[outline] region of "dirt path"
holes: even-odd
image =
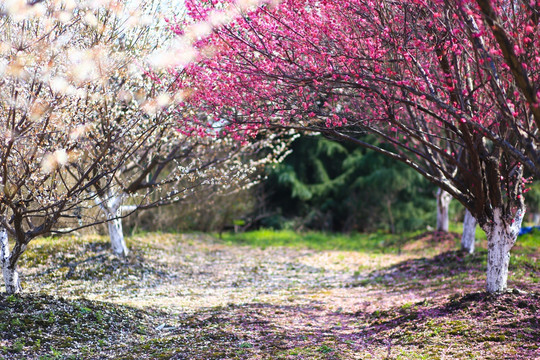
[[[78,358],[150,359],[159,358],[184,359],[454,359],[502,359],[529,359],[540,358],[539,285],[526,279],[512,279],[510,285],[524,290],[493,299],[482,293],[483,284],[482,255],[472,257],[449,251],[456,243],[449,241],[438,244],[435,251],[442,255],[424,257],[421,244],[410,244],[402,254],[381,254],[284,248],[258,248],[226,245],[208,236],[167,234],[131,238],[130,245],[134,252],[125,264],[109,255],[106,241],[64,241],[52,246],[46,242],[33,248],[24,265],[25,292],[59,296],[65,307],[92,309],[93,304],[118,304],[135,318],[137,325],[127,324],[116,330],[130,346],[124,350],[115,339],[113,330],[104,330],[105,345],[80,344],[76,341],[62,346],[60,356]],[[21,354],[38,359],[47,349],[28,350],[24,346]],[[13,341],[3,344],[8,349],[13,348]],[[528,276],[539,276],[535,267]],[[5,358],[17,358],[7,350]],[[76,305],[81,298],[87,299],[84,305]],[[83,345],[90,350],[81,353]]]
[[[57,291],[60,296],[84,296],[90,299],[113,302],[143,308],[153,306],[176,311],[190,311],[218,306],[256,302],[307,302],[319,297],[328,297],[333,289],[341,289],[356,284],[367,276],[369,271],[398,263],[411,258],[411,255],[377,255],[343,251],[321,252],[306,249],[276,248],[259,249],[246,246],[228,246],[208,236],[186,235],[162,235],[153,237],[149,244],[148,238],[135,237],[130,240],[134,252],[126,266],[107,253],[106,244],[80,249],[71,262],[62,258],[69,252],[53,254],[58,257],[38,267],[32,267],[26,271],[26,277],[35,283],[30,286],[49,292]],[[73,264],[81,262],[71,269],[68,265],[58,268],[42,281],[39,275],[46,271],[50,262]]]

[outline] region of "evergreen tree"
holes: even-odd
[[[280,227],[282,222],[297,228],[308,228],[329,231],[366,231],[380,229],[396,232],[421,228],[433,223],[435,213],[434,186],[406,166],[372,151],[327,139],[321,136],[305,136],[296,140],[292,146],[292,153],[280,164],[272,168],[265,184],[266,191],[270,193],[269,204],[281,216],[268,218],[262,222],[264,226]]]

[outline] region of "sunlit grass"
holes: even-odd
[[[463,224],[461,223],[457,223],[453,222],[449,224],[449,231],[457,233],[462,234],[463,230]],[[478,240],[486,240],[486,235],[484,231],[478,226],[477,225],[475,232],[475,238]]]
[[[289,230],[282,230],[263,229],[237,234],[231,233],[223,234],[223,240],[228,244],[232,245],[236,244],[253,246],[262,248],[284,246],[296,248],[306,248],[316,250],[331,250],[356,251],[376,253],[384,253],[395,252],[399,250],[403,244],[421,233],[422,232],[414,232],[399,234],[391,234],[383,232],[342,234],[336,233],[308,232],[302,233]]]
[[[327,250],[356,251],[374,253],[392,253],[400,251],[403,246],[416,240],[423,231],[410,232],[399,234],[391,234],[384,232],[343,234],[337,233],[309,232],[298,232],[287,230],[262,229],[241,233],[226,233],[222,235],[223,242],[230,245],[245,245],[263,248],[282,246],[296,248],[305,248],[322,251]],[[540,247],[540,231],[534,231],[529,234],[519,236],[515,247],[511,253],[516,256],[537,252]],[[477,247],[479,251],[487,249],[486,234],[478,226],[476,230]],[[461,234],[462,230],[462,224],[451,224],[450,232]],[[456,249],[459,248],[459,239],[456,238]]]
[[[533,230],[531,233],[523,235],[518,237],[517,244],[522,247],[529,248],[533,248],[537,249],[540,248],[540,230]]]

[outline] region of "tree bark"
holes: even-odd
[[[4,279],[6,291],[9,294],[14,294],[20,292],[21,288],[19,279],[19,275],[16,268],[16,263],[12,264],[10,251],[9,248],[8,237],[6,229],[0,227],[0,256],[2,263],[2,271]]]
[[[461,250],[473,255],[475,248],[475,233],[477,222],[473,215],[471,214],[469,210],[466,210],[463,225],[463,232],[461,240]]]
[[[495,208],[493,211],[493,221],[485,225],[484,229],[487,235],[488,243],[487,281],[486,291],[490,293],[498,293],[506,290],[507,286],[509,259],[510,261],[510,250],[516,242],[525,212],[525,209],[518,209],[513,219],[507,219],[503,216],[504,212],[502,208]]]
[[[451,199],[452,201],[452,196],[447,192],[439,188],[437,192],[437,219],[436,230],[440,231],[449,232],[449,206]]]

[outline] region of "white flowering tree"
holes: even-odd
[[[31,240],[43,234],[68,231],[107,222],[112,233],[121,233],[121,204],[129,197],[130,211],[180,201],[202,186],[218,187],[225,178],[228,185],[247,182],[249,167],[241,162],[248,152],[255,153],[263,146],[262,141],[250,141],[243,152],[233,138],[221,136],[215,128],[201,132],[200,123],[197,128],[184,126],[177,121],[182,115],[178,106],[184,94],[169,87],[177,84],[181,72],[163,72],[157,81],[156,73],[147,69],[144,59],[159,50],[145,7],[127,8],[119,1],[102,0],[84,1],[38,1],[10,0],[0,4],[0,256],[7,293],[14,293],[20,290],[17,262]],[[128,254],[121,236],[112,248],[119,254]],[[102,214],[96,215],[95,207],[101,208]]]
[[[221,193],[235,191],[251,185],[255,179],[254,172],[277,154],[282,153],[283,147],[271,147],[276,136],[272,135],[241,144],[229,136],[217,136],[213,130],[207,134],[181,133],[175,129],[177,117],[165,112],[152,118],[161,125],[155,128],[130,155],[128,160],[123,162],[113,173],[101,182],[96,182],[92,187],[96,197],[96,202],[104,216],[109,220],[107,224],[113,252],[119,256],[127,256],[128,252],[123,233],[122,218],[135,211],[182,202],[190,202],[195,196],[200,202],[202,192],[207,196],[216,196]],[[126,145],[132,143],[128,141],[117,146],[120,153]],[[99,223],[100,219],[96,218],[84,223]],[[107,167],[114,168],[114,162]]]
[[[100,25],[99,18],[113,9],[51,2],[35,2],[9,1],[2,4],[0,28],[0,71],[1,75],[0,100],[0,160],[0,227],[2,269],[8,294],[16,292],[20,289],[16,267],[17,262],[30,240],[39,235],[47,233],[63,218],[75,213],[85,201],[90,201],[88,191],[93,183],[104,180],[114,170],[103,167],[103,159],[111,155],[111,144],[120,141],[122,133],[112,133],[106,138],[98,136],[96,129],[107,127],[108,119],[98,118],[94,109],[105,103],[114,101],[107,80],[116,70],[126,66],[130,62],[112,47],[99,40],[98,34],[106,35],[106,27]],[[9,238],[15,241],[10,250]]]

